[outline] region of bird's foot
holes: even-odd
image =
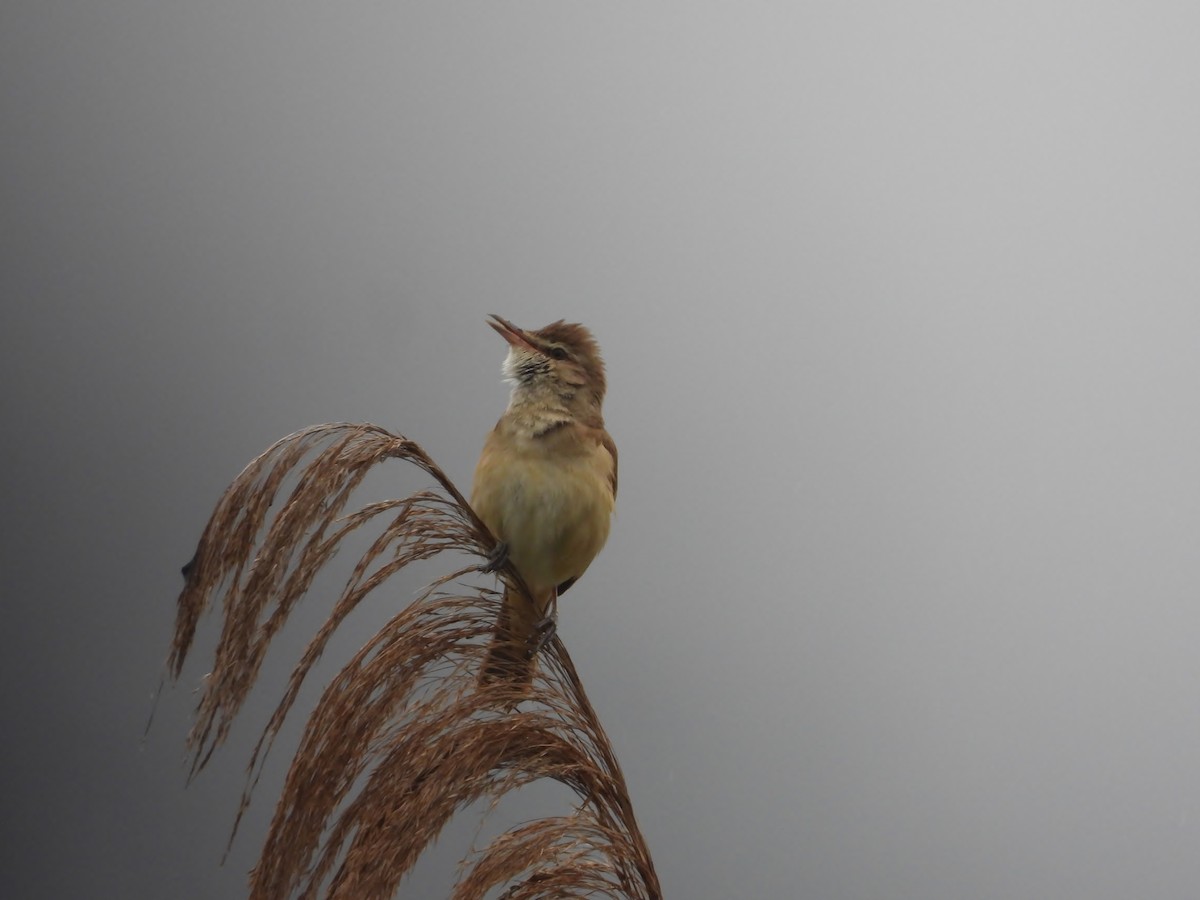
[[[528,641],[527,653],[528,659],[533,659],[544,647],[550,641],[555,637],[557,629],[556,618],[547,615],[534,625],[533,631]]]
[[[497,541],[489,553],[486,563],[482,566],[481,571],[488,574],[494,573],[500,570],[507,564],[509,557],[509,546],[507,542],[503,541]]]

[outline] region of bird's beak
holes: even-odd
[[[534,352],[540,353],[541,351],[531,339],[527,332],[498,315],[493,314],[489,316],[488,324],[502,336],[509,344],[515,348],[528,350]]]

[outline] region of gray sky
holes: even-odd
[[[503,344],[483,321],[493,311],[534,328],[561,316],[593,327],[610,365],[608,424],[621,450],[621,496],[610,546],[562,604],[562,633],[616,745],[668,897],[1187,899],[1200,886],[1200,553],[1200,253],[1200,12],[1187,3],[470,4],[46,2],[9,4],[0,29],[0,373],[4,380],[0,640],[0,895],[16,898],[236,898],[257,852],[288,753],[277,753],[228,864],[219,866],[249,747],[302,641],[329,608],[318,590],[286,633],[231,742],[186,790],[181,745],[214,636],[210,626],[180,686],[164,696],[146,746],[138,745],[171,630],[179,571],[220,492],[251,457],[282,435],[320,420],[371,420],[419,440],[466,489],[479,446],[504,404]],[[438,896],[476,824],[460,821],[413,879],[411,896]],[[418,587],[410,579],[350,622],[319,681]],[[397,468],[370,483],[381,497],[418,486]]]

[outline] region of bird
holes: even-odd
[[[513,579],[505,580],[500,615],[479,676],[479,684],[502,683],[521,696],[532,684],[536,654],[555,632],[556,599],[582,576],[607,541],[617,492],[618,460],[616,445],[606,429],[602,412],[606,389],[605,366],[597,343],[585,326],[560,320],[537,330],[525,330],[494,314],[487,321],[509,345],[501,373],[512,386],[508,407],[486,439],[474,475],[470,506],[497,540],[488,569],[496,572],[511,562],[529,594]]]

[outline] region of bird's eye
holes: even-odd
[[[563,360],[568,358],[568,354],[566,350],[559,346],[550,346],[548,349],[548,354],[557,360]]]

